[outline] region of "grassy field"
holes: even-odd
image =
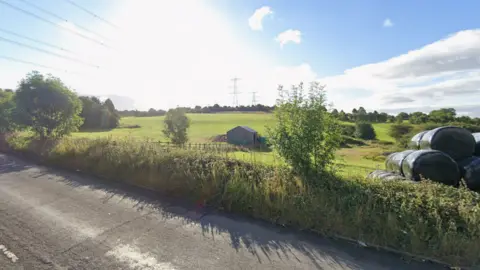
[[[274,118],[272,114],[256,113],[223,113],[221,114],[190,114],[191,124],[189,135],[191,143],[208,143],[212,142],[212,137],[217,135],[224,134],[230,129],[236,126],[245,125],[257,130],[261,134],[266,134],[267,127],[273,125]],[[121,119],[121,127],[110,131],[88,132],[79,132],[74,134],[75,137],[88,137],[88,138],[113,136],[111,137],[129,137],[141,140],[149,139],[155,141],[167,141],[162,133],[163,123],[163,117],[127,117]],[[365,174],[377,168],[383,168],[382,153],[386,151],[387,147],[378,143],[368,142],[365,146],[360,146],[349,148],[343,148],[338,151],[338,163],[342,166],[341,174]],[[273,153],[247,152],[234,152],[228,154],[237,158],[254,162],[275,163],[281,162],[279,158]],[[395,141],[387,133],[389,124],[374,124],[378,140],[388,142]],[[130,128],[136,125],[140,126],[137,128]]]

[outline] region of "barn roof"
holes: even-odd
[[[247,126],[238,126],[236,127],[230,130],[232,130],[237,128],[241,128],[249,132],[253,133],[257,133],[258,132],[253,129]]]

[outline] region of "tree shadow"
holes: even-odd
[[[84,128],[86,129],[81,129],[77,132],[80,133],[96,133],[109,132],[117,128],[106,128],[100,129],[102,128]]]
[[[203,235],[214,238],[226,235],[230,238],[231,246],[238,251],[245,249],[257,258],[260,263],[265,263],[276,257],[282,260],[295,260],[301,264],[305,256],[318,269],[329,265],[354,269],[364,269],[372,265],[365,262],[375,262],[379,269],[405,269],[406,262],[396,255],[391,253],[364,248],[344,241],[329,239],[312,233],[299,231],[274,225],[269,223],[229,213],[223,213],[207,207],[199,207],[193,202],[170,197],[157,191],[150,190],[124,183],[98,178],[82,172],[72,172],[55,168],[42,168],[33,178],[48,174],[57,176],[54,181],[60,182],[75,188],[88,188],[94,190],[101,190],[105,195],[101,201],[106,202],[115,197],[134,201],[133,208],[139,211],[150,209],[161,214],[164,219],[180,218],[184,224],[196,224],[201,227]],[[420,263],[411,261],[407,269],[439,269],[438,265],[427,263]],[[30,166],[20,160],[15,160],[18,165],[10,170],[22,170],[35,166]]]
[[[24,171],[25,170],[34,167],[34,165],[27,165],[27,164],[23,162],[19,162],[14,159],[12,159],[5,155],[1,154],[0,155],[0,174],[4,174],[8,173]]]

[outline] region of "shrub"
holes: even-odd
[[[313,230],[328,235],[340,235],[373,244],[440,260],[453,265],[473,266],[480,264],[480,194],[426,181],[414,185],[407,181],[390,181],[370,180],[363,178],[343,179],[330,174],[324,174],[320,176],[310,175],[318,185],[312,186],[304,185],[305,180],[287,168],[257,165],[219,157],[204,153],[167,150],[148,143],[137,143],[133,140],[115,141],[107,139],[88,140],[74,139],[63,139],[43,157],[45,162],[73,170],[78,169],[111,179],[149,187],[170,195],[195,200],[202,199],[210,206],[251,216],[284,225]]]
[[[299,86],[293,86],[290,91],[285,91],[280,85],[279,90],[279,98],[277,101],[275,112],[275,126],[269,129],[269,138],[272,144],[279,154],[296,172],[304,175],[324,173],[330,165],[332,165],[335,159],[335,154],[341,143],[341,137],[337,121],[326,109],[326,101],[324,87],[315,82],[310,84],[308,95],[305,93],[302,82]]]
[[[166,113],[164,120],[164,127],[163,132],[166,137],[170,139],[172,143],[178,145],[185,144],[188,140],[187,130],[190,126],[190,121],[188,117],[187,117],[183,108],[177,108],[171,109]]]
[[[463,128],[468,130],[473,133],[480,132],[480,126],[466,123],[456,122],[452,122],[454,123],[448,124],[450,125]]]
[[[376,139],[376,134],[374,129],[371,123],[361,122],[357,123],[356,122],[355,129],[355,134],[354,132],[355,137],[360,138],[366,140],[372,140]]]
[[[396,140],[398,141],[404,137],[404,135],[408,134],[413,130],[413,126],[411,125],[399,123],[400,124],[392,124],[389,128],[388,135],[392,137]]]
[[[30,128],[41,138],[58,138],[77,130],[84,121],[79,115],[82,109],[82,103],[75,93],[66,86],[60,79],[50,76],[46,77],[37,72],[32,72],[27,75],[27,77],[20,82],[18,89],[15,93],[14,99],[16,107],[14,121],[23,127]]]
[[[343,136],[354,137],[355,131],[355,126],[353,125],[344,124],[340,124],[339,127],[340,127],[340,131]]]

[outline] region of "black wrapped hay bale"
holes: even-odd
[[[423,135],[420,141],[420,149],[429,149],[442,151],[451,157],[455,160],[463,159],[472,156],[474,152],[475,148],[475,140],[471,132],[465,129],[457,127],[448,126],[446,127],[440,127],[429,131],[424,134]]]
[[[402,163],[402,170],[406,178],[416,181],[420,181],[421,177],[437,182],[453,186],[457,186],[461,177],[458,165],[449,155],[437,150],[417,150],[406,157]]]
[[[385,164],[386,166],[386,170],[391,171],[392,171],[401,175],[404,176],[404,174],[402,170],[402,163],[405,158],[410,154],[416,151],[414,150],[405,150],[405,151],[393,153],[387,157]]]
[[[459,167],[461,175],[464,180],[467,187],[472,190],[480,190],[480,158],[478,157],[471,157],[466,159],[465,159],[458,162]]]
[[[375,170],[367,175],[367,178],[372,179],[378,179],[386,181],[404,181],[408,179],[406,179],[400,175],[396,173],[390,171],[382,170]]]
[[[424,134],[428,132],[430,130],[426,130],[418,133],[412,137],[411,141],[409,143],[408,147],[412,149],[419,150],[420,148],[420,143]]]
[[[480,133],[475,133],[471,134],[473,135],[476,142],[476,145],[474,155],[476,156],[480,156]]]

